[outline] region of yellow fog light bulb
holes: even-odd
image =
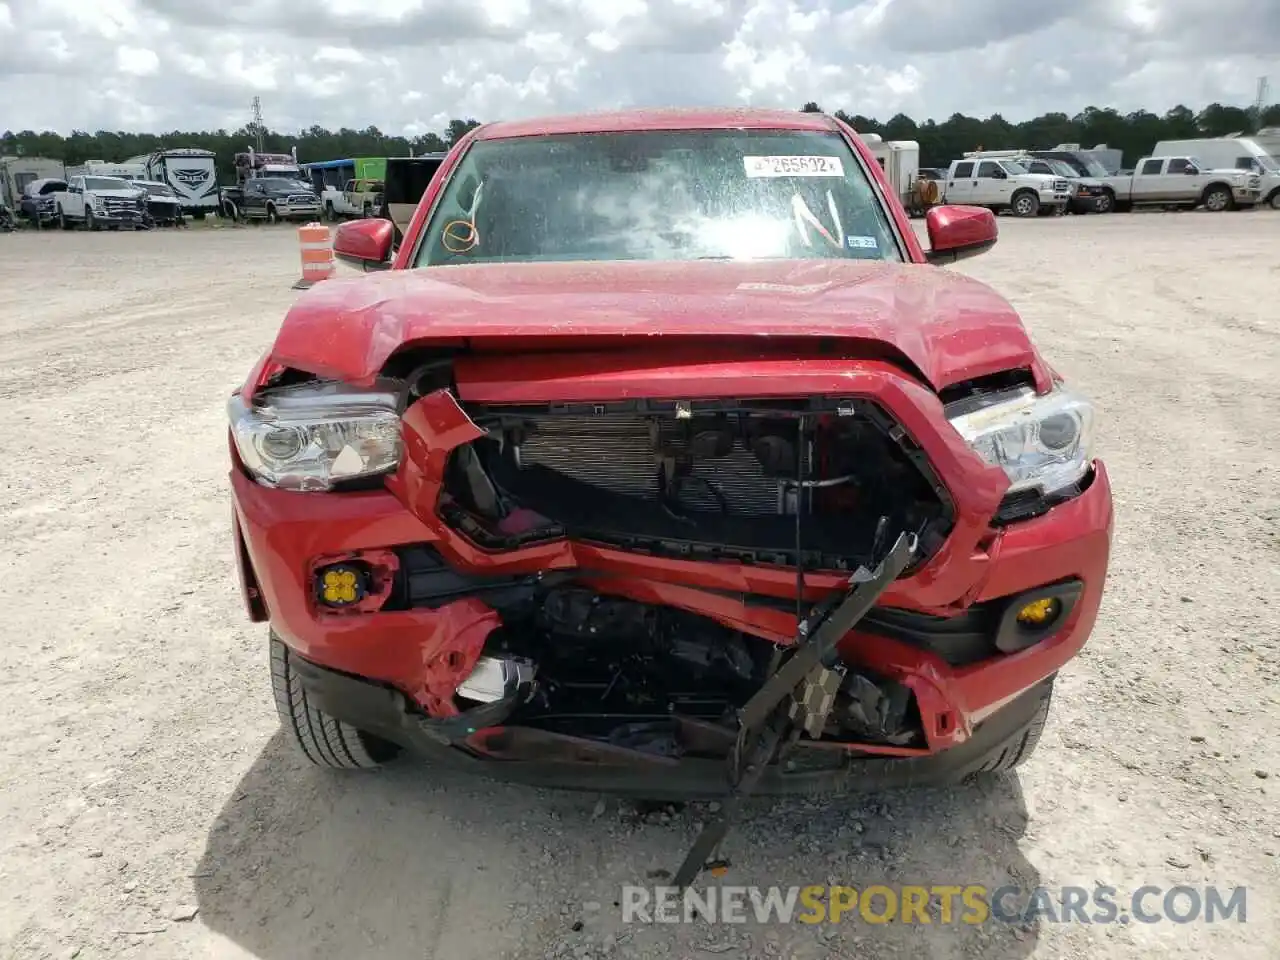
[[[323,571],[321,579],[321,595],[324,602],[331,605],[340,606],[354,603],[362,599],[364,591],[359,572],[350,567],[334,566]]]
[[[1034,627],[1043,626],[1053,621],[1058,615],[1060,608],[1060,601],[1056,598],[1042,598],[1025,604],[1019,611],[1016,618],[1021,625]]]

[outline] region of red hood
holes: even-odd
[[[395,350],[411,342],[464,340],[475,349],[515,351],[539,346],[528,341],[571,338],[577,346],[616,346],[620,339],[652,347],[652,337],[679,338],[815,338],[870,342],[887,345],[912,364],[935,388],[1013,368],[1036,368],[1038,359],[1018,315],[1004,299],[980,282],[936,266],[827,260],[735,262],[712,261],[495,264],[404,270],[326,281],[301,296],[284,320],[271,356],[283,365],[352,382],[369,382]]]

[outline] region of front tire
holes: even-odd
[[[269,635],[270,669],[274,700],[283,731],[292,744],[314,765],[333,769],[356,770],[374,769],[395,758],[402,750],[399,746],[362,731],[319,710],[310,701],[300,679],[293,669],[293,656],[286,645],[272,631]]]
[[[1272,192],[1266,200],[1266,203],[1274,210],[1280,210],[1280,188],[1278,188]]]
[[[1206,209],[1212,212],[1222,212],[1230,209],[1232,205],[1232,193],[1224,186],[1215,186],[1206,190],[1202,202]]]
[[[268,204],[266,210],[266,218],[268,223],[273,225],[281,222],[281,219],[276,208],[273,204]]]
[[[1035,714],[1023,727],[985,758],[981,766],[965,779],[1009,772],[1025,763],[1033,754],[1042,736],[1048,717],[1056,675],[1042,682]]]
[[[1037,216],[1040,210],[1040,200],[1035,194],[1029,191],[1024,191],[1014,195],[1012,199],[1011,208],[1016,216],[1023,218],[1029,218]]]
[[[96,231],[100,229],[100,225],[96,223],[95,217],[92,209],[86,209],[85,214],[85,225],[87,230],[92,231]]]
[[[1095,208],[1096,213],[1103,214],[1112,212],[1116,206],[1114,194],[1109,191],[1103,191],[1096,203]]]

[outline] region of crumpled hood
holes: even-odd
[[[1006,300],[978,281],[936,266],[840,260],[774,261],[613,262],[467,265],[392,271],[324,281],[301,296],[286,316],[271,353],[273,360],[290,367],[351,382],[370,382],[393,352],[411,342],[452,341],[479,350],[516,352],[533,346],[529,340],[572,339],[574,347],[654,346],[654,340],[692,337],[745,340],[758,344],[777,337],[887,344],[936,389],[961,381],[1014,368],[1035,368],[1039,360],[1018,316]]]

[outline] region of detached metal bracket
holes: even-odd
[[[743,802],[754,790],[768,768],[781,760],[799,738],[806,719],[812,722],[801,687],[821,670],[838,668],[837,645],[871,608],[889,585],[903,572],[918,549],[918,539],[914,533],[902,533],[874,569],[860,568],[851,576],[847,592],[820,605],[798,627],[796,642],[778,668],[738,712],[739,735],[729,758],[730,792],[720,810],[704,826],[672,881],[680,891],[688,887],[710,860],[727,833]]]

